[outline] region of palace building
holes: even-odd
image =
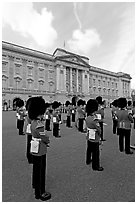
[[[47,102],[51,102],[57,100],[63,103],[67,100],[71,100],[72,96],[77,96],[83,100],[87,100],[90,98],[94,98],[100,95],[108,104],[116,98],[121,97],[131,98],[131,78],[129,74],[124,73],[120,72],[116,73],[99,68],[93,66],[89,64],[89,58],[58,48],[54,51],[53,55],[31,49],[10,43],[2,41],[2,95],[3,103],[6,101],[11,108],[13,105],[13,100],[19,97],[25,101],[32,96],[42,96]]]

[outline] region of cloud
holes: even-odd
[[[52,47],[54,43],[57,38],[57,33],[55,29],[53,28],[52,24],[54,17],[52,13],[46,10],[48,9],[44,8],[43,8],[40,13],[37,12],[33,7],[33,6],[32,2],[22,2],[18,3],[12,2],[5,2],[7,3],[3,3],[2,13],[3,26],[7,25],[11,25],[12,30],[17,32],[24,37],[28,38],[32,37],[35,42],[36,43],[40,46],[42,46],[46,48],[48,48]]]
[[[83,32],[81,30],[77,29],[78,30],[74,30],[72,35],[72,39],[68,40],[68,42],[67,43],[71,51],[72,50],[74,52],[88,55],[89,53],[93,47],[98,46],[101,44],[101,40],[99,35],[95,29],[88,29]]]
[[[128,70],[130,73],[130,69],[134,69],[134,66],[130,67],[130,62],[134,61],[133,60],[134,53],[135,47],[135,33],[134,16],[134,9],[132,13],[132,11],[131,7],[127,8],[121,16],[121,23],[119,31],[119,38],[116,44],[115,48],[114,57],[112,63],[114,65],[117,67],[117,71],[124,71],[126,66],[126,70],[127,68],[127,62],[129,66],[129,70]],[[133,63],[132,64],[133,66]]]
[[[74,8],[74,13],[77,21],[79,25],[79,26],[80,31],[82,27],[81,22],[77,13],[77,2],[73,2]]]

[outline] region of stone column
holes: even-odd
[[[65,66],[63,70],[64,72],[64,92],[66,92],[66,68]]]
[[[70,92],[73,92],[72,85],[72,68],[70,66]]]
[[[85,70],[83,70],[82,73],[82,92],[84,95],[85,91]]]
[[[13,56],[9,56],[9,87],[13,87],[14,83],[14,57]]]
[[[79,85],[78,80],[78,69],[76,69],[76,92],[79,92],[79,86],[78,83]]]
[[[89,72],[87,72],[87,94],[91,94],[89,92]]]
[[[22,83],[22,88],[26,88],[26,83],[27,77],[26,72],[27,74],[27,69],[26,64],[27,66],[27,60],[26,59],[22,59],[23,68],[22,66],[23,70],[22,77],[23,80]]]
[[[58,93],[60,90],[60,86],[59,88],[60,82],[60,68],[58,66],[56,69],[56,89]]]

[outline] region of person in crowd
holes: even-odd
[[[31,120],[31,131],[32,135],[31,148],[31,152],[33,156],[33,168],[32,185],[35,190],[35,197],[36,199],[40,199],[43,201],[49,200],[51,198],[51,194],[50,193],[45,191],[45,179],[46,165],[46,161],[47,147],[50,141],[49,142],[49,137],[46,132],[45,129],[43,118],[44,116],[46,106],[45,105],[45,100],[41,97],[34,97],[34,100],[32,100],[28,109],[28,115]]]
[[[67,118],[66,122],[66,126],[70,128],[71,126],[72,128],[71,123],[71,105],[70,101],[66,101],[65,105],[66,107]]]
[[[77,103],[78,108],[77,106],[77,111],[78,117],[77,115],[78,119],[78,130],[81,132],[83,132],[83,125],[85,118],[86,115],[84,107],[84,101],[81,99],[79,99]]]
[[[60,104],[56,101],[54,101],[52,105],[53,111],[53,137],[54,135],[57,139],[57,137],[61,137],[60,132],[60,119],[58,113],[58,108]]]
[[[17,105],[18,109],[17,113],[18,111],[17,127],[19,130],[19,135],[25,135],[24,130],[23,132],[24,127],[24,123],[26,114],[26,111],[24,106],[24,102],[21,98],[19,101],[18,99]]]
[[[96,97],[96,99],[98,103],[99,107],[98,105],[98,109],[96,113],[98,116],[99,122],[101,129],[101,139],[102,141],[106,141],[106,139],[104,139],[103,130],[103,126],[104,114],[104,110],[102,98],[103,97],[100,96]]]
[[[45,130],[50,131],[51,131],[50,124],[51,118],[51,114],[49,110],[50,104],[48,103],[46,103],[46,107],[45,118]]]
[[[87,144],[86,159],[86,163],[87,165],[91,163],[92,161],[92,169],[95,170],[99,171],[103,171],[103,167],[100,166],[99,152],[99,148],[101,132],[101,128],[99,124],[98,118],[96,112],[98,109],[98,102],[94,99],[89,99],[86,106],[87,118],[86,117],[87,133]],[[92,160],[91,157],[91,153],[92,155]]]
[[[133,123],[133,118],[131,112],[130,114],[126,108],[127,106],[127,102],[126,98],[121,97],[121,98],[118,99],[118,108],[120,108],[116,111],[116,115],[118,119],[117,120],[117,133],[119,136],[119,148],[120,152],[123,152],[124,150],[124,138],[125,140],[125,153],[128,154],[133,154],[133,153],[130,149],[130,142],[131,126],[132,121]]]
[[[111,103],[112,105],[112,113],[113,127],[113,134],[116,134],[117,128],[117,119],[116,112],[118,109],[118,100],[117,99],[115,100]]]

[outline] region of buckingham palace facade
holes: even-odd
[[[67,100],[71,100],[72,96],[77,96],[83,100],[87,100],[90,98],[94,98],[101,95],[108,104],[116,98],[121,97],[131,98],[131,78],[129,74],[124,73],[120,72],[116,73],[99,68],[93,66],[89,64],[89,58],[69,52],[64,49],[58,48],[54,51],[53,55],[46,53],[34,50],[24,47],[10,43],[2,41],[2,98],[3,102],[5,101],[12,107],[14,99],[19,97],[25,101],[32,96],[42,96],[47,102],[51,102],[57,100],[63,103]]]

